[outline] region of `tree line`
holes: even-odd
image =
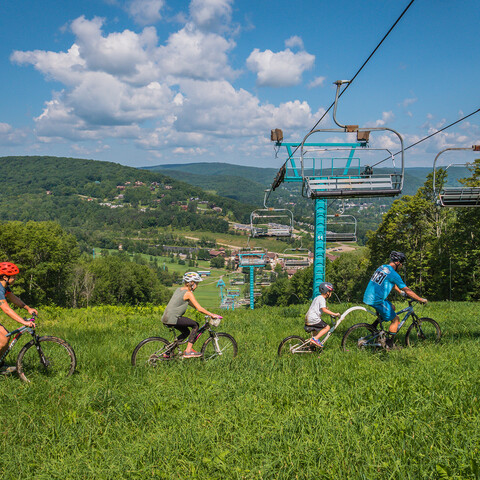
[[[1,223],[0,250],[0,260],[16,263],[21,270],[13,290],[30,305],[46,305],[51,304],[76,307],[103,304],[125,304],[134,305],[152,303],[165,304],[170,295],[168,288],[163,284],[171,284],[178,279],[159,268],[155,269],[142,262],[131,261],[126,254],[109,255],[94,259],[89,255],[81,254],[75,237],[67,232],[55,222],[26,222],[15,221]]]

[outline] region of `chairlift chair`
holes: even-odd
[[[283,253],[284,259],[284,264],[285,268],[301,268],[310,266],[309,255],[309,250],[305,248],[299,248],[289,248],[285,249]]]
[[[314,129],[306,135],[300,145],[301,174],[303,181],[302,193],[309,198],[334,198],[383,197],[399,195],[402,191],[404,175],[404,153],[403,140],[400,134],[394,130],[386,127],[366,128],[361,128],[357,125],[341,125],[336,118],[336,112],[341,85],[349,81],[336,81],[337,87],[333,118],[339,129]],[[369,148],[370,135],[373,132],[391,132],[398,138],[400,146],[400,167],[395,166],[395,157],[390,150],[382,148]],[[357,143],[336,144],[333,148],[326,143],[306,143],[312,135],[320,133],[342,135],[356,134]],[[376,167],[388,160],[390,164],[380,170]],[[387,157],[380,160],[376,157],[380,154]],[[368,159],[368,164],[365,163],[365,155]]]
[[[457,181],[455,186],[447,186],[439,184],[437,169],[444,168],[447,172],[450,167],[469,167],[475,165],[469,162],[457,163],[450,163],[445,167],[441,167],[437,165],[438,160],[441,155],[450,151],[469,151],[480,152],[480,145],[473,145],[472,147],[466,148],[447,148],[438,153],[434,160],[433,169],[433,185],[435,197],[437,198],[437,204],[443,207],[476,207],[480,206],[480,187],[473,187],[465,186]]]
[[[326,242],[357,242],[357,219],[352,215],[334,214],[336,215],[327,215],[327,219]]]
[[[230,285],[244,285],[245,283],[245,279],[243,274],[241,275],[237,275],[230,278]]]
[[[258,209],[252,212],[250,217],[251,223],[251,233],[252,237],[289,237],[292,235],[293,227],[293,215],[291,211],[286,209],[279,209],[270,208],[266,209]]]
[[[238,253],[239,259],[239,267],[265,267],[267,263],[267,259],[265,258],[266,252],[260,251],[249,250],[247,251],[242,251]]]
[[[255,210],[251,213],[250,220],[252,237],[291,237],[293,230],[293,222],[294,224],[293,213],[287,209],[280,209],[266,206],[266,203],[270,189],[265,190],[264,203],[264,208]]]

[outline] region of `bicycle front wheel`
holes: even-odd
[[[33,339],[21,349],[17,358],[17,372],[22,381],[29,382],[39,377],[58,378],[63,378],[72,375],[76,367],[76,357],[73,348],[64,340],[56,337],[48,336],[38,337],[38,346]]]
[[[299,336],[289,336],[282,340],[278,348],[277,352],[278,356],[285,356],[291,354],[306,354],[313,353],[313,350],[308,343],[307,345],[305,339]]]
[[[378,332],[371,324],[363,323],[355,324],[347,330],[342,339],[341,346],[344,351],[347,351],[359,349],[375,349],[379,347],[377,336]]]
[[[439,342],[441,337],[441,330],[439,325],[434,319],[423,317],[425,318],[420,318],[415,322],[410,325],[405,336],[405,342],[406,346],[411,346],[435,344]]]
[[[168,348],[170,344],[167,340],[161,337],[150,337],[140,342],[135,348],[132,354],[131,360],[132,366],[149,367],[154,367],[161,364],[162,362],[171,360],[174,356],[174,352]]]
[[[230,335],[226,333],[215,333],[214,336],[209,337],[202,346],[201,353],[204,360],[210,360],[216,358],[223,358],[224,360],[233,359],[237,354],[238,349],[235,339]]]

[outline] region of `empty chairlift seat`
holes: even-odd
[[[304,189],[308,198],[340,198],[347,197],[352,198],[378,196],[384,197],[400,195],[401,191],[402,178],[401,174],[392,173],[390,174],[368,175],[362,176],[361,174],[341,176],[317,176],[304,178]]]
[[[449,184],[449,175],[454,176],[454,167],[462,167],[467,169],[462,176],[468,175],[468,171],[476,167],[473,163],[465,162],[461,162],[457,159],[452,163],[445,166],[439,165],[439,157],[444,154],[448,157],[448,153],[454,152],[458,156],[463,152],[469,151],[480,152],[480,145],[475,145],[468,148],[448,148],[441,151],[435,158],[433,169],[434,175],[433,179],[435,195],[440,206],[447,207],[480,207],[480,187],[474,186],[469,186],[468,182],[462,183],[457,179],[454,180],[455,185]],[[440,174],[439,169],[443,169],[447,173],[447,177],[443,178]],[[480,153],[476,154],[480,157]]]
[[[351,215],[327,215],[327,219],[326,242],[357,242],[357,222],[355,217]]]
[[[265,267],[267,263],[267,259],[265,258],[266,252],[260,251],[243,251],[238,254],[239,258],[239,267]]]
[[[252,212],[250,217],[251,229],[251,237],[289,237],[292,235],[293,227],[293,214],[290,210],[284,209],[266,208],[264,209],[258,209]]]

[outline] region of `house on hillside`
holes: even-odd
[[[225,257],[225,249],[222,248],[218,250],[209,250],[209,254],[211,258],[215,258],[216,257],[221,256]]]

